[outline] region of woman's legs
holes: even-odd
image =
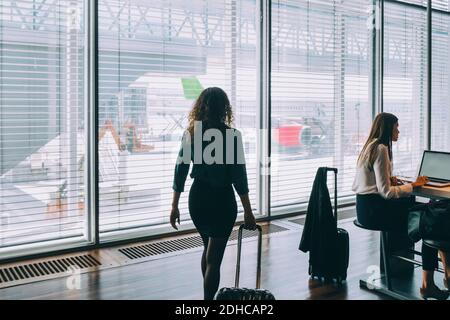
[[[450,258],[449,253],[445,252],[446,251],[439,250],[439,254],[441,258],[442,263],[444,268],[445,274],[445,279],[446,281],[450,281]]]
[[[220,280],[220,268],[226,246],[229,237],[219,238],[214,238],[210,237],[206,254],[206,265],[204,277],[204,300],[212,300],[214,296],[218,289]]]
[[[204,293],[204,298],[208,300],[213,299],[219,285],[220,277],[220,268],[228,238],[232,230],[237,214],[237,205],[233,188],[231,185],[224,188],[213,187],[208,183],[195,179],[189,193],[189,212],[193,222],[201,236],[204,247],[201,260],[201,268],[203,277]]]
[[[201,260],[201,267],[203,279],[205,277],[206,267],[206,257],[208,246],[209,241],[209,237],[207,236],[208,235],[200,234],[202,239],[203,245],[204,247]]]
[[[434,272],[438,267],[438,250],[437,250],[426,245],[422,244],[422,267],[423,271],[421,292],[431,297],[438,299],[446,299],[447,297],[446,293],[438,288],[434,281]],[[408,198],[404,198],[392,200],[389,200],[390,208],[390,212],[403,212],[404,214],[395,216],[398,220],[396,222],[390,221],[395,225],[402,226],[404,234],[407,235],[407,229],[409,210],[408,210],[414,203],[415,199],[413,196]]]
[[[423,271],[422,284],[422,288],[426,289],[426,288],[435,286],[434,279],[434,270],[438,267],[437,250],[426,245],[422,243],[422,267]]]
[[[371,218],[369,222],[385,230],[389,230],[397,233],[398,239],[403,235],[407,240],[407,231],[409,208],[416,202],[414,197],[395,199],[383,199],[378,196],[372,196],[361,199],[365,201],[365,209],[367,216]],[[426,245],[422,245],[423,272],[421,293],[425,296],[440,299],[446,299],[446,293],[441,290],[435,285],[434,278],[434,271],[438,266],[438,251]],[[450,277],[450,269],[448,274]]]
[[[422,286],[420,290],[421,294],[424,298],[434,298],[440,300],[444,300],[448,298],[448,293],[440,289],[435,285],[434,280],[434,270],[438,267],[437,250],[426,245],[422,243],[422,263],[423,273],[422,282]],[[441,253],[442,261],[444,261],[446,257],[445,254]],[[446,263],[443,267],[447,268]]]

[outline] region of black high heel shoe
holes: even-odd
[[[434,286],[424,289],[425,288],[420,288],[420,295],[421,295],[423,299],[428,300],[426,299],[433,298],[439,300],[446,300],[449,296],[449,292],[440,289],[436,286]]]

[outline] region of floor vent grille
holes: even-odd
[[[172,240],[168,240],[147,244],[122,248],[118,250],[121,253],[130,259],[136,259],[163,254],[179,251],[200,247],[203,245],[202,241],[200,236],[192,236],[188,237]],[[288,229],[277,225],[271,224],[262,226],[263,234],[270,234],[290,230]],[[244,230],[243,237],[248,238],[257,236],[257,231]],[[237,230],[233,230],[230,236],[230,240],[237,240],[238,232]]]
[[[83,269],[100,266],[102,264],[92,256],[88,254],[86,255],[81,255],[55,259],[42,262],[23,264],[2,268],[0,268],[0,284],[16,281],[31,279],[39,277],[54,275],[64,273],[76,266],[80,269]]]

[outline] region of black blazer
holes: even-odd
[[[310,253],[309,265],[314,267],[315,273],[320,274],[324,276],[334,274],[332,269],[334,265],[335,260],[337,237],[337,227],[335,217],[334,219],[327,183],[327,167],[320,167],[317,171],[309,201],[304,228],[299,246],[299,250]]]

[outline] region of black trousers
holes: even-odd
[[[371,194],[367,195],[357,195],[356,202],[357,217],[359,222],[364,226],[370,229],[376,229],[386,231],[391,231],[397,233],[402,236],[407,237],[407,230],[409,209],[414,205],[415,199],[414,197],[401,198],[397,199],[385,199],[378,194]],[[422,269],[428,271],[434,271],[438,266],[438,257],[437,250],[426,245],[422,244]]]

